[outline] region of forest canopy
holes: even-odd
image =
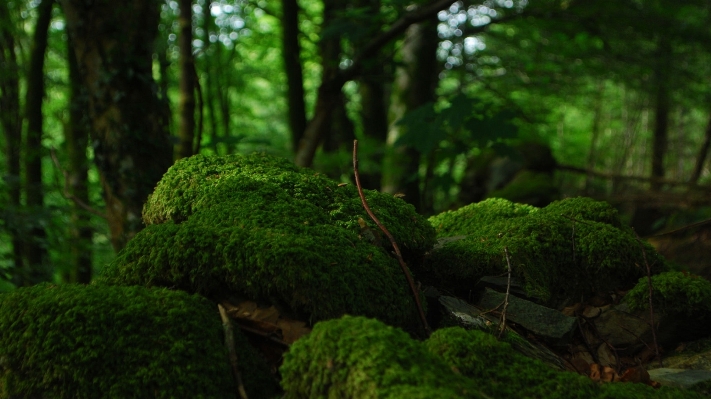
[[[0,4],[0,292],[45,281],[88,283],[143,226],[141,215],[145,200],[174,161],[188,156],[263,153],[280,156],[344,182],[352,182],[351,153],[354,138],[360,140],[360,174],[364,187],[402,196],[425,217],[497,195],[539,206],[558,198],[583,195],[611,202],[640,235],[709,218],[711,119],[711,5],[707,0],[672,1],[496,0],[473,1],[409,0],[304,1],[222,0],[141,0],[84,2],[77,0],[13,0]]]

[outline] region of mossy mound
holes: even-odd
[[[105,398],[172,398],[235,398],[236,388],[224,342],[224,336],[219,314],[215,306],[204,298],[179,291],[130,287],[59,285],[42,284],[0,295],[0,397]],[[270,378],[265,366],[250,349],[240,334],[235,334],[246,388],[250,397],[265,398],[278,392],[278,387]]]
[[[645,398],[696,398],[701,397],[681,390],[665,388],[657,390],[643,384],[621,383],[598,384],[588,378],[578,374],[553,370],[538,360],[529,358],[518,353],[507,343],[499,341],[492,335],[481,331],[468,331],[458,327],[436,330],[424,344],[432,353],[443,359],[448,366],[474,381],[476,386],[485,394],[493,398],[543,398],[547,399],[596,398],[640,399]]]
[[[111,284],[172,286],[214,297],[226,292],[273,304],[290,315],[315,321],[337,317],[347,313],[376,317],[393,325],[407,325],[414,314],[414,305],[405,279],[396,260],[388,255],[389,241],[377,238],[379,231],[362,208],[356,188],[351,185],[341,185],[310,170],[298,168],[287,161],[263,155],[220,157],[195,156],[178,162],[166,173],[144,206],[144,219],[148,226],[135,237],[103,273],[102,280]],[[435,234],[430,224],[405,202],[392,196],[366,190],[366,198],[373,211],[393,235],[409,264],[421,257],[434,244]],[[359,219],[370,227],[364,231],[359,224]]]
[[[525,357],[517,352],[507,343],[498,341],[494,336],[480,331],[469,331],[456,327],[437,330],[426,342],[415,341],[402,331],[371,319],[347,316],[315,324],[313,332],[296,342],[286,354],[281,370],[286,398],[447,398],[549,399],[588,398],[601,399],[662,399],[702,398],[695,393],[676,389],[664,388],[657,390],[643,384],[623,383],[598,384],[586,377],[570,372],[555,371],[539,361]]]
[[[293,344],[286,354],[281,369],[282,385],[286,392],[286,398],[431,398],[483,398],[470,381],[453,373],[442,361],[430,353],[417,341],[413,340],[402,330],[388,326],[376,320],[359,317],[345,316],[339,319],[317,323],[311,333]]]
[[[651,277],[653,291],[652,295],[654,310],[680,314],[691,316],[711,318],[711,282],[699,276],[677,271],[669,271]],[[641,310],[648,309],[649,301],[649,286],[647,277],[639,278],[639,283],[624,296],[631,310]]]
[[[596,293],[606,293],[618,288],[629,287],[646,272],[644,255],[655,274],[667,269],[663,259],[648,243],[640,244],[630,229],[623,228],[615,209],[605,203],[585,198],[572,198],[554,202],[544,208],[515,204],[503,199],[491,199],[431,217],[430,221],[438,232],[438,237],[466,236],[462,239],[448,242],[432,252],[423,267],[414,271],[435,286],[443,287],[465,296],[482,276],[504,274],[507,269],[506,250],[510,256],[510,262],[515,276],[521,279],[529,293],[538,297],[550,305],[557,306],[571,300],[578,300]]]

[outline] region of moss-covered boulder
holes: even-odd
[[[437,330],[424,344],[434,354],[443,360],[449,367],[474,381],[475,385],[485,394],[493,398],[537,398],[554,399],[583,398],[587,399],[600,398],[632,399],[653,398],[701,398],[700,395],[677,389],[664,388],[657,390],[647,385],[630,383],[612,383],[598,384],[584,376],[570,372],[562,372],[554,370],[537,360],[526,357],[515,351],[508,343],[499,341],[493,335],[480,331],[468,331],[458,327]]]
[[[147,228],[140,232],[104,271],[102,280],[111,284],[176,287],[191,292],[197,292],[213,298],[229,293],[273,304],[292,316],[316,321],[340,316],[346,313],[375,317],[395,325],[406,325],[414,314],[414,305],[404,277],[396,260],[389,256],[390,245],[364,211],[355,186],[337,183],[311,170],[298,168],[286,160],[258,154],[249,156],[193,157],[179,161],[166,173],[145,205],[143,215]],[[417,214],[412,206],[393,196],[366,190],[366,198],[373,211],[394,236],[408,263],[414,263],[433,245],[436,235],[427,220]]]
[[[480,277],[505,274],[507,269],[506,251],[508,252],[514,276],[520,278],[529,293],[540,298],[552,306],[558,306],[572,300],[576,301],[596,293],[605,294],[619,288],[630,288],[646,271],[644,255],[655,274],[666,269],[664,259],[647,243],[641,244],[630,229],[623,226],[615,209],[606,203],[586,198],[571,198],[552,203],[544,208],[516,204],[503,199],[490,199],[431,217],[431,221],[440,238],[459,236],[463,239],[447,241],[432,252],[423,267],[415,270],[418,275],[432,284],[466,296]]]
[[[468,380],[454,373],[446,364],[429,352],[420,342],[413,340],[402,330],[388,326],[376,320],[359,317],[343,316],[345,317],[317,323],[311,333],[293,344],[286,354],[281,368],[282,384],[288,398],[393,398],[482,398],[475,386]]]
[[[42,284],[0,295],[0,398],[235,398],[236,386],[230,367],[219,313],[214,305],[204,298],[179,291],[138,287],[83,286]],[[278,386],[272,381],[264,363],[250,350],[243,337],[236,331],[236,342],[247,392],[251,397],[266,398],[278,392]]]

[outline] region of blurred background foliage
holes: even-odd
[[[0,176],[0,292],[42,281],[88,282],[142,226],[136,216],[147,193],[127,176],[140,176],[145,187],[152,188],[170,163],[182,156],[261,152],[287,157],[339,180],[351,181],[352,139],[360,140],[360,167],[365,187],[401,195],[427,216],[496,195],[541,206],[561,197],[584,195],[612,202],[641,235],[650,235],[711,218],[708,152],[711,134],[711,3],[703,0],[676,1],[492,0],[474,1],[374,0],[268,1],[258,0],[165,0],[114,2],[98,0],[96,9],[130,13],[147,6],[156,17],[102,21],[113,29],[90,31],[91,10],[78,0],[9,0],[0,5]],[[127,107],[123,98],[156,100],[139,104],[139,115]],[[108,53],[123,45],[126,49],[120,57]],[[141,75],[141,65],[148,65],[149,75]],[[106,114],[121,115],[106,123]],[[142,84],[149,90],[132,94]],[[134,126],[149,126],[145,133]]]

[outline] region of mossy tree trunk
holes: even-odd
[[[157,35],[160,1],[133,0],[118,2],[107,0],[97,0],[90,3],[79,0],[61,0],[65,11],[68,32],[71,36],[83,84],[87,89],[92,138],[95,156],[106,204],[112,244],[115,250],[119,250],[143,227],[141,215],[143,203],[172,162],[172,146],[167,132],[168,119],[157,93],[157,88],[152,75],[153,44]]]
[[[5,1],[0,1],[0,71],[0,124],[2,128],[5,141],[6,172],[5,183],[8,188],[8,200],[4,216],[10,237],[12,248],[12,261],[14,270],[22,270],[24,263],[22,255],[22,237],[19,223],[10,215],[17,212],[20,208],[21,192],[20,178],[21,168],[22,120],[20,108],[19,69],[16,51],[15,30],[15,25]]]
[[[33,37],[29,68],[27,78],[26,109],[27,127],[24,158],[25,178],[25,195],[28,214],[27,220],[31,226],[28,239],[25,243],[25,256],[27,263],[24,270],[18,275],[18,285],[32,285],[44,281],[49,281],[52,277],[52,271],[47,263],[46,234],[42,220],[44,216],[44,189],[42,179],[42,157],[44,152],[42,147],[43,125],[42,109],[45,92],[44,79],[44,65],[47,46],[48,32],[54,0],[42,0],[38,7],[38,16]]]
[[[179,88],[180,94],[179,109],[178,143],[175,150],[176,159],[184,158],[193,155],[194,151],[195,129],[195,97],[196,79],[195,64],[192,52],[192,43],[193,39],[192,28],[192,0],[180,0],[179,4],[180,12],[178,19],[179,29],[180,28],[178,42],[180,55],[179,62],[180,71]]]
[[[391,109],[394,123],[408,112],[435,100],[435,93],[438,69],[437,65],[436,52],[438,41],[437,30],[437,20],[432,18],[424,22],[413,25],[408,28],[401,51],[402,55],[402,66],[396,73],[395,92]],[[390,193],[401,193],[405,195],[404,199],[415,206],[418,211],[422,211],[422,203],[420,187],[419,170],[422,155],[416,149],[404,146],[394,146],[397,139],[404,133],[401,126],[393,125],[388,134],[388,146],[383,171],[383,182],[382,191]]]

